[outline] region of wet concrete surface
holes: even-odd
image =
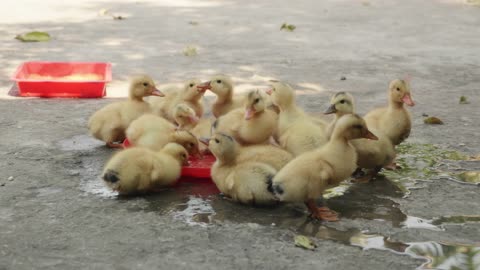
[[[480,62],[478,30],[480,9],[457,1],[369,1],[367,5],[356,1],[300,1],[296,7],[283,6],[273,7],[266,2],[168,1],[131,3],[120,1],[114,3],[92,2],[77,7],[83,23],[53,17],[50,21],[39,19],[33,25],[17,22],[0,24],[2,47],[0,56],[4,64],[0,71],[0,269],[225,269],[414,269],[418,267],[437,269],[474,269],[479,266],[480,224],[480,185],[462,183],[459,173],[480,171],[480,162],[466,158],[480,154],[480,137],[476,135],[480,124],[479,95]],[[350,91],[356,96],[360,114],[386,101],[385,89],[389,79],[407,74],[413,75],[413,96],[418,106],[412,107],[413,131],[399,158],[405,168],[399,172],[386,172],[369,184],[348,184],[328,194],[326,203],[341,215],[341,222],[325,223],[309,220],[304,205],[282,205],[271,208],[257,208],[236,204],[222,197],[209,182],[184,182],[151,195],[139,197],[120,197],[103,186],[99,174],[105,162],[114,152],[88,136],[86,124],[89,115],[112,99],[94,100],[22,99],[10,96],[12,84],[8,79],[19,62],[31,59],[66,60],[87,60],[114,62],[114,81],[109,87],[109,93],[123,95],[127,75],[139,71],[152,73],[161,82],[174,82],[193,75],[204,77],[216,72],[232,74],[242,89],[263,84],[270,77],[290,81],[298,90],[298,101],[308,112],[317,113],[324,110],[330,94],[337,91]],[[48,30],[56,37],[51,43],[20,44],[10,36],[33,26]],[[103,7],[132,15],[126,21],[112,21],[94,16],[81,17],[85,13],[98,12]],[[309,237],[319,246],[313,252],[294,247],[294,238],[298,233]],[[199,44],[199,56],[189,59],[179,53],[187,43]],[[443,127],[423,125],[423,113],[440,117],[446,123]],[[293,33],[280,32],[277,28],[286,21],[298,27]],[[467,95],[471,104],[458,105],[460,95]],[[252,16],[264,18],[265,23],[251,22]],[[161,25],[155,32],[144,25]],[[187,21],[199,21],[198,27],[190,25]],[[152,39],[158,45],[159,49],[152,48]]]

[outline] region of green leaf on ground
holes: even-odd
[[[480,171],[468,171],[466,172],[461,173],[457,176],[464,182],[470,183],[474,183],[476,184],[480,183]]]
[[[459,104],[469,104],[469,102],[466,96],[461,96],[459,100]]]
[[[186,56],[196,56],[197,54],[197,49],[196,47],[192,45],[188,45],[183,51],[183,54]]]
[[[312,240],[305,236],[301,235],[297,235],[294,240],[295,242],[295,246],[310,250],[312,250],[316,248],[317,246]]]
[[[290,31],[288,32],[293,32],[296,28],[296,26],[291,24],[283,23],[280,29],[281,30]]]
[[[424,119],[424,123],[426,124],[437,125],[442,125],[444,124],[442,120],[436,117],[431,116],[433,117],[428,117]]]
[[[50,35],[46,32],[32,31],[34,32],[30,32],[18,35],[15,38],[23,42],[45,42],[50,40],[51,39]]]

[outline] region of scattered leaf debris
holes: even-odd
[[[30,32],[18,35],[15,38],[23,42],[45,42],[50,40],[52,38],[51,37],[47,32],[33,31],[34,32]]]
[[[296,28],[296,26],[292,24],[284,23],[283,23],[280,29],[281,30],[287,31],[289,32],[293,32]]]
[[[469,102],[466,96],[461,96],[459,100],[459,104],[469,104]]]
[[[195,26],[199,24],[197,21],[189,21],[188,24],[193,25]]]
[[[189,45],[183,50],[183,54],[186,56],[195,56],[199,53],[197,53],[197,49],[196,47],[192,45]]]
[[[424,123],[426,124],[435,125],[442,125],[445,123],[442,120],[437,117],[431,116],[433,117],[428,117],[424,119]]]
[[[425,113],[422,113],[423,118],[424,117],[428,117],[429,115]]]
[[[303,235],[297,235],[294,240],[295,242],[295,246],[310,250],[314,250],[317,246],[312,240],[307,237]]]
[[[342,80],[342,81],[347,79],[345,76],[341,76],[340,80]]]
[[[119,15],[112,15],[112,18],[115,20],[122,20],[126,19],[126,17]]]

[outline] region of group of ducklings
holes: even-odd
[[[182,166],[188,165],[189,154],[201,158],[208,151],[217,158],[211,169],[211,178],[221,192],[235,201],[247,204],[267,205],[282,202],[300,202],[305,203],[312,217],[329,221],[338,220],[337,213],[325,207],[319,207],[316,201],[326,189],[336,185],[353,175],[365,182],[384,168],[395,169],[395,147],[408,137],[411,129],[411,117],[404,105],[414,106],[408,81],[399,79],[393,80],[389,86],[389,101],[388,106],[370,111],[363,118],[355,113],[354,98],[347,92],[336,93],[331,99],[325,114],[335,114],[331,122],[306,114],[296,103],[294,89],[288,84],[278,81],[271,81],[268,90],[253,90],[245,94],[234,95],[234,85],[231,78],[225,75],[216,75],[206,82],[194,79],[186,81],[183,88],[171,88],[161,92],[157,89],[153,80],[147,74],[133,78],[131,82],[128,100],[107,105],[92,115],[88,124],[91,134],[111,147],[118,148],[125,138],[134,146],[115,154],[106,164],[102,176],[107,186],[121,194],[134,194],[143,193],[174,184],[180,178]],[[201,118],[204,114],[203,95],[208,89],[217,97],[211,106],[212,118]],[[362,168],[369,172],[364,174]]]

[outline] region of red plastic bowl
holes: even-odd
[[[190,166],[183,166],[182,169],[181,176],[187,178],[196,178],[211,179],[211,168],[213,164],[216,160],[213,155],[209,154],[210,155],[204,155],[203,159],[198,159],[194,157],[190,156],[189,158]],[[128,139],[125,139],[123,143],[123,148],[127,148],[132,146]]]
[[[111,81],[112,77],[111,72],[111,63],[89,62],[25,62],[19,66],[12,78],[16,83],[18,87],[20,96],[29,97],[57,97],[80,98],[99,98],[105,96],[106,92],[106,83]]]

